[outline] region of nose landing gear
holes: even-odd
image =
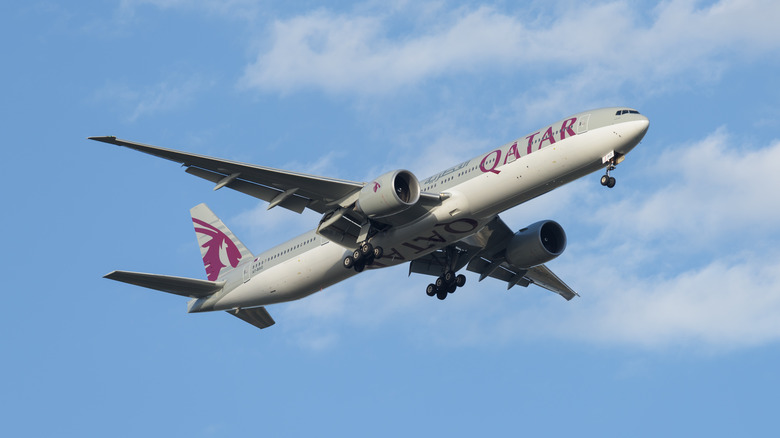
[[[616,179],[609,175],[611,171],[615,170],[617,164],[621,162],[625,155],[615,153],[614,150],[602,158],[602,162],[608,164],[606,168],[606,173],[601,177],[600,181],[601,185],[609,188],[613,188],[616,183]]]
[[[610,176],[610,172],[615,169],[615,165],[611,164],[607,167],[606,174],[602,176],[600,182],[602,186],[605,186],[609,188],[613,188],[616,184],[616,180],[614,177]]]

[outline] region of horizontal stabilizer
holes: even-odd
[[[196,298],[201,298],[209,296],[218,291],[224,286],[224,282],[216,282],[189,278],[152,274],[124,271],[113,271],[103,277],[113,280],[187,297]]]
[[[241,319],[261,329],[269,327],[276,323],[264,307],[257,307],[255,308],[241,309],[241,308],[229,310],[228,313]]]

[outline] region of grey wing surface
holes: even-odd
[[[227,187],[260,199],[270,203],[269,208],[279,206],[300,213],[306,208],[322,213],[331,211],[343,201],[353,195],[363,187],[364,183],[310,175],[204,156],[120,139],[112,136],[90,137],[89,139],[125,147],[182,164],[186,168],[186,172],[215,183],[215,190],[222,187]]]
[[[509,228],[499,217],[495,217],[492,221],[476,234],[454,244],[416,260],[412,261],[410,265],[410,272],[436,276],[442,275],[445,269],[456,271],[465,266],[470,271],[480,274],[479,282],[488,277],[507,282],[508,290],[517,285],[527,287],[531,283],[561,295],[568,301],[579,295],[544,265],[540,265],[530,268],[520,268],[506,261],[506,245],[514,234]]]

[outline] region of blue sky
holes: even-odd
[[[278,2],[247,0],[129,0],[69,3],[34,1],[0,5],[3,51],[2,148],[4,159],[4,293],[0,417],[9,436],[222,436],[243,433],[277,436],[520,435],[548,436],[773,435],[780,354],[780,208],[775,191],[780,185],[780,81],[780,3],[767,0],[682,1],[418,2]],[[259,201],[188,176],[172,163],[85,139],[89,135],[108,135],[235,160],[353,180],[369,180],[386,171],[406,167],[422,178],[575,112],[612,105],[636,107],[652,121],[646,138],[616,170],[617,188],[603,189],[596,173],[501,215],[515,229],[548,217],[564,225],[570,242],[565,254],[548,265],[582,295],[569,303],[539,288],[505,290],[505,285],[469,275],[467,286],[443,302],[424,296],[428,278],[406,275],[407,266],[366,273],[299,302],[269,307],[278,325],[262,332],[223,313],[187,315],[185,299],[101,279],[114,268],[205,278],[187,210],[205,201],[255,253],[315,227],[318,216],[266,209]]]

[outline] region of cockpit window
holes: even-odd
[[[639,112],[635,110],[623,109],[624,110],[619,110],[616,112],[616,116],[619,116],[625,114],[640,114]]]

